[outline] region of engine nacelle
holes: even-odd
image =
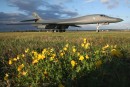
[[[40,29],[45,29],[46,26],[44,25],[38,25],[37,28]]]
[[[100,24],[104,25],[109,25],[109,23],[107,22],[103,23]]]
[[[37,29],[42,29],[40,28],[45,29],[46,25],[38,24],[34,24],[32,26],[39,28]]]

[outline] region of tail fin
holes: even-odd
[[[26,22],[35,21],[36,22],[44,20],[38,15],[38,14],[34,12],[32,15],[35,19],[23,20],[19,22]]]
[[[42,20],[42,18],[35,12],[33,12],[32,16],[37,19],[40,20]]]

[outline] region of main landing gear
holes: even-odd
[[[65,32],[67,30],[63,29],[58,29],[60,30],[52,30],[52,32]]]
[[[99,22],[97,26],[96,32],[99,32],[99,26],[100,28]]]

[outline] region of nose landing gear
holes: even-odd
[[[99,32],[99,26],[100,28],[99,22],[97,26],[96,32]]]

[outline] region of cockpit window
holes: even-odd
[[[101,17],[105,17],[105,15],[100,15]]]

